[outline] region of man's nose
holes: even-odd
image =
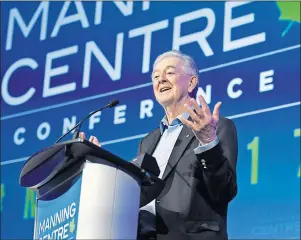
[[[166,75],[167,74],[163,73],[161,74],[160,75],[158,81],[158,83],[163,83],[167,81],[166,76]]]

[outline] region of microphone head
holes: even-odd
[[[115,107],[118,103],[119,105],[119,100],[115,100],[117,99],[110,101],[108,105],[109,105],[110,108]]]

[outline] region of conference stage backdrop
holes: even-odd
[[[136,155],[138,143],[145,134],[157,127],[164,113],[153,97],[151,78],[152,64],[157,55],[171,49],[178,49],[194,57],[198,66],[200,83],[199,94],[203,94],[211,109],[217,101],[222,101],[221,114],[232,119],[237,126],[239,142],[238,173],[239,193],[229,206],[229,235],[231,239],[255,239],[298,238],[300,234],[300,14],[300,2],[204,2],[200,1],[188,2],[78,2],[1,2],[1,238],[32,238],[35,207],[35,194],[18,186],[19,173],[24,162],[31,154],[54,143],[56,139],[87,114],[114,99],[119,99],[120,105],[93,117],[82,126],[86,134],[97,136],[106,149],[130,161]]]

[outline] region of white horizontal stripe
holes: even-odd
[[[20,162],[26,161],[29,157],[28,155],[28,157],[24,157],[16,159],[10,160],[5,161],[1,162],[1,166],[4,165],[15,163]]]
[[[254,115],[267,112],[273,111],[286,108],[292,107],[300,105],[301,101],[297,102],[286,104],[276,106],[268,108],[252,111],[234,115],[230,116],[229,116],[226,118],[232,119],[239,118],[247,116]],[[105,141],[101,143],[103,146],[106,145],[118,143],[142,138],[146,136],[147,134],[146,132],[145,134],[141,134],[113,140]],[[29,157],[24,157],[22,158],[14,159],[1,162],[1,166],[4,165],[11,164],[13,163],[26,161]]]
[[[268,108],[257,110],[252,111],[244,113],[234,115],[230,116],[226,117],[230,119],[240,118],[242,117],[254,115],[262,113],[267,112],[278,110],[280,109],[292,107],[300,105],[300,102],[301,101],[297,102],[281,105]]]
[[[100,144],[104,146],[105,145],[113,144],[126,141],[137,139],[145,137],[147,134],[147,133],[145,134],[141,134],[128,137],[116,139],[115,140],[111,140],[103,142]]]
[[[79,103],[92,100],[109,96],[117,94],[135,90],[138,89],[151,86],[152,85],[151,81],[150,83],[147,83],[114,91],[109,92],[92,96],[84,98],[53,105],[48,106],[21,112],[14,114],[8,115],[1,117],[1,120],[5,120],[13,118],[31,114],[57,108]],[[265,53],[249,57],[234,61],[199,70],[199,73],[207,72],[210,71],[241,63],[265,57],[284,52],[300,48],[301,44],[297,45],[296,45],[280,49]]]
[[[199,70],[199,73],[207,72],[210,71],[226,67],[253,60],[273,55],[300,48],[301,47],[300,43],[299,45],[296,45],[285,48],[280,49],[265,53],[249,57],[222,64],[207,68]]]
[[[147,83],[139,85],[138,85],[131,87],[126,88],[105,93],[92,96],[75,100],[62,103],[44,107],[26,111],[13,114],[2,117],[1,120],[5,120],[13,118],[31,114],[39,112],[46,111],[52,109],[58,108],[66,106],[83,102],[92,100],[109,96],[117,94],[134,90],[141,88],[147,87],[152,85],[152,83]]]

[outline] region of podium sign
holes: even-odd
[[[43,240],[46,239],[76,239],[77,224],[78,220],[78,215],[80,200],[81,186],[82,178],[81,174],[75,181],[69,189],[61,195],[54,199],[50,200],[46,200],[38,199],[37,202],[36,218],[35,223],[35,239]]]

